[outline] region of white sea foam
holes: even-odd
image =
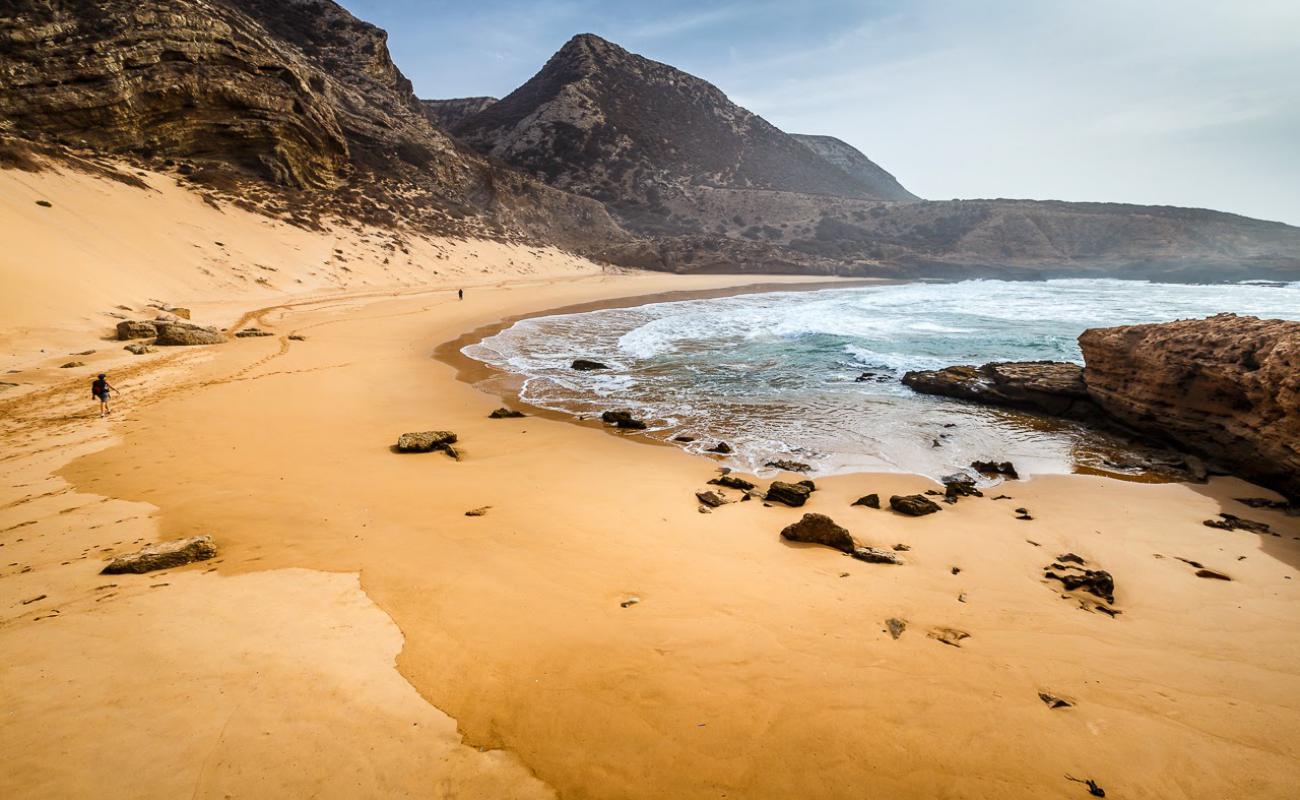
[[[525,378],[521,397],[543,407],[578,414],[625,407],[665,428],[700,436],[700,449],[721,438],[737,449],[733,464],[755,469],[774,456],[800,450],[821,469],[892,468],[938,475],[978,458],[1012,458],[1028,472],[1064,471],[1080,433],[1068,426],[1048,431],[1015,427],[1001,414],[938,398],[916,396],[896,381],[905,371],[996,360],[1080,360],[1076,339],[1084,328],[1205,316],[1223,311],[1300,319],[1300,285],[1167,285],[1109,280],[1076,279],[1041,282],[972,281],[954,284],[921,283],[808,292],[783,292],[657,304],[525,320],[465,350],[465,354]],[[578,356],[610,364],[609,372],[574,372],[569,365]]]

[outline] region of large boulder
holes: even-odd
[[[1106,413],[1146,435],[1169,441],[1232,468],[1236,473],[1294,499],[1300,498],[1300,322],[1223,314],[1205,319],[1087,330],[1078,338],[1086,363],[1084,376],[1090,396]]]
[[[150,545],[134,553],[115,557],[101,572],[105,574],[142,573],[179,566],[193,562],[213,558],[218,552],[211,535],[203,535],[194,537]]]
[[[572,369],[578,371],[594,371],[609,370],[608,366],[600,362],[592,360],[579,358],[573,361],[571,365]]]
[[[907,372],[903,378],[903,383],[919,393],[945,396],[988,404],[1031,410],[1074,419],[1090,419],[1099,415],[1090,398],[1083,377],[1083,368],[1075,363],[1040,361],[1035,362],[993,362],[981,366],[959,365],[936,370]]]
[[[789,483],[781,481],[773,481],[770,485],[764,499],[768,501],[779,502],[788,506],[797,507],[803,506],[815,488],[811,481],[802,481],[798,483]]]
[[[806,513],[800,520],[783,529],[780,534],[782,538],[791,541],[823,545],[848,553],[853,553],[856,545],[852,537],[846,529],[833,522],[828,516],[817,513]]]
[[[156,344],[162,346],[188,346],[218,344],[226,342],[224,335],[216,327],[205,327],[186,322],[164,322],[160,321],[153,323],[157,330],[157,337]]]
[[[126,340],[156,337],[158,332],[154,322],[146,321],[127,320],[117,323],[116,328],[116,333],[118,340]]]
[[[423,432],[408,432],[400,435],[396,446],[399,451],[409,453],[418,453],[449,449],[457,440],[457,435],[449,431],[425,431]]]

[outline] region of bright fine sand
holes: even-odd
[[[1200,486],[1063,476],[1007,483],[922,519],[850,505],[859,495],[921,492],[935,484],[914,475],[851,475],[822,479],[805,509],[737,502],[700,514],[694,496],[718,470],[712,460],[521,407],[463,380],[478,372],[439,346],[513,316],[668,292],[739,290],[754,278],[624,273],[547,249],[461,241],[401,241],[354,228],[306,232],[227,207],[216,209],[156,174],[148,191],[78,174],[0,172],[0,382],[0,459],[0,798],[357,797],[506,798],[1081,798],[1092,778],[1113,798],[1294,798],[1300,774],[1300,518],[1245,507],[1231,498],[1274,495],[1231,478]],[[200,324],[260,327],[276,335],[131,357],[110,337],[116,314],[151,319],[150,300],[189,307]],[[100,576],[104,559],[151,541],[211,533],[221,550],[216,560],[144,575]],[[858,562],[826,547],[786,544],[777,534],[807,510],[828,514],[868,546],[909,545],[902,567]],[[1086,609],[1042,571],[1066,551],[1115,576],[1117,618]],[[391,451],[400,432],[445,429],[459,434],[462,459]],[[1270,523],[1279,536],[1215,530],[1200,523],[1222,511]],[[99,420],[87,384],[101,370],[122,391],[109,420]],[[524,419],[487,419],[503,403],[529,412]],[[970,634],[953,647],[930,635],[943,628]],[[1205,580],[1181,557],[1231,576]],[[1070,700],[1071,708],[1048,708],[1040,691]],[[885,628],[888,617],[908,622],[897,640]]]

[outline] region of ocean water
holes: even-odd
[[[1300,320],[1300,285],[1180,285],[1111,280],[1056,280],[1044,282],[973,281],[943,284],[921,283],[801,292],[778,292],[665,303],[527,319],[462,351],[514,377],[524,402],[577,416],[591,416],[610,409],[627,409],[650,422],[653,434],[667,439],[684,433],[699,439],[686,447],[701,450],[723,440],[736,450],[724,463],[764,475],[767,461],[785,457],[811,464],[816,474],[856,471],[905,471],[937,477],[967,466],[974,459],[1013,460],[1024,474],[1064,473],[1088,462],[1105,443],[1076,425],[914,393],[899,381],[905,371],[1006,360],[1082,360],[1075,340],[1085,328],[1201,317],[1223,312]],[[613,367],[607,372],[575,372],[569,366],[578,357],[595,359]]]

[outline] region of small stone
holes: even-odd
[[[1040,691],[1038,694],[1039,698],[1050,708],[1054,709],[1059,708],[1067,708],[1072,707],[1075,703],[1048,692]]]
[[[893,639],[899,639],[907,627],[907,621],[897,618],[888,618],[886,622],[887,629]]]
[[[623,608],[628,608],[639,603],[640,601],[639,597],[633,596],[620,602],[620,606]]]
[[[733,451],[732,447],[725,441],[720,441],[712,447],[706,449],[706,452],[721,454],[731,454]]]
[[[937,627],[928,632],[927,636],[947,645],[954,647],[961,647],[960,642],[965,639],[970,637],[970,633],[957,629],[945,627]]]
[[[1233,580],[1227,575],[1217,571],[1205,568],[1201,568],[1194,573],[1197,577],[1227,581]]]
[[[464,512],[466,517],[480,517],[486,515],[491,506],[485,506],[477,508]]]
[[[523,413],[509,408],[502,407],[492,411],[488,416],[491,419],[523,418],[527,415]]]
[[[956,575],[961,572],[961,568],[957,566],[953,566],[951,569],[951,574]]]
[[[590,371],[607,370],[611,368],[606,365],[597,361],[586,359],[575,359],[571,365],[571,369],[579,371]]]
[[[863,506],[874,509],[880,509],[880,500],[878,494],[873,493],[861,497],[854,501],[851,505],[856,506]]]
[[[893,545],[892,549],[896,551],[903,552],[910,551],[910,546],[902,543],[898,543]]]
[[[153,352],[153,348],[151,345],[139,342],[135,342],[125,346],[124,349],[134,355],[141,355]]]
[[[308,338],[302,334],[295,333],[289,335],[287,339],[294,341],[304,341]]]
[[[64,369],[77,368],[80,367],[85,366],[85,363],[81,361],[72,361],[64,364],[59,368]]]

